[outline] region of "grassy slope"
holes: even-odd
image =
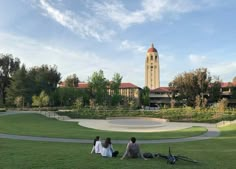
[[[8,133],[21,135],[44,136],[53,137],[76,138],[86,138],[93,139],[97,135],[101,136],[101,138],[110,137],[113,139],[128,139],[132,136],[136,136],[137,138],[144,139],[152,139],[173,138],[180,138],[194,136],[202,134],[207,130],[202,127],[194,127],[187,129],[176,131],[165,132],[143,133],[138,133],[116,132],[112,132],[97,130],[90,129],[79,126],[77,123],[59,121],[54,119],[50,119],[38,114],[20,114],[14,115],[4,116],[0,117],[0,133]]]
[[[30,141],[18,141],[14,140],[0,139],[0,168],[7,169],[18,169],[39,168],[52,169],[56,168],[67,169],[106,169],[110,168],[115,169],[128,169],[132,168],[139,169],[154,169],[152,168],[161,169],[191,169],[234,169],[236,165],[235,155],[236,157],[236,125],[232,125],[224,128],[222,128],[222,135],[218,138],[209,140],[183,143],[179,143],[148,145],[141,145],[143,152],[156,152],[167,153],[168,146],[171,146],[173,153],[184,154],[195,159],[200,161],[201,163],[197,165],[185,162],[179,161],[174,166],[166,164],[166,161],[161,159],[153,159],[145,161],[140,159],[121,160],[117,158],[110,159],[104,158],[98,155],[92,155],[89,153],[91,149],[91,145],[85,144],[63,143],[34,142]],[[123,153],[126,145],[113,145],[115,149],[116,149]]]

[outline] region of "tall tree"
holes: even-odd
[[[66,78],[65,83],[65,87],[77,87],[79,82],[79,79],[76,74],[72,74],[74,75],[70,75]]]
[[[99,105],[107,104],[106,103],[108,94],[107,89],[109,82],[104,76],[104,74],[102,70],[97,71],[99,72],[94,72],[90,78],[89,76],[88,82],[89,90],[93,99],[95,99],[95,103]]]
[[[236,75],[233,79],[233,83],[236,83]]]
[[[110,83],[110,87],[112,99],[112,105],[115,106],[119,103],[120,103],[120,102],[122,98],[119,92],[119,90],[121,83],[123,77],[118,73],[115,73],[112,79],[112,82]]]
[[[150,96],[149,98],[150,93],[150,89],[146,86],[145,86],[142,91],[141,94],[141,101],[142,105],[147,106],[151,105],[150,104]]]
[[[14,57],[10,54],[0,54],[0,104],[5,104],[6,93],[6,89],[10,84],[10,80],[15,71],[19,69],[20,64],[20,60],[17,58],[12,58]]]
[[[31,86],[29,86],[29,81],[27,73],[27,71],[24,65],[22,65],[20,69],[16,71],[12,77],[11,83],[9,87],[8,87],[6,91],[7,91],[6,100],[7,104],[12,105],[17,97],[21,97],[24,103],[26,103],[30,104],[31,102],[31,98],[32,96],[30,94]]]
[[[36,95],[40,94],[41,91],[44,91],[49,94],[54,91],[57,87],[58,82],[60,81],[61,77],[60,73],[57,71],[57,67],[55,65],[53,66],[43,65],[39,67],[34,67],[29,70],[29,79],[31,84],[32,90],[32,95]]]
[[[197,69],[191,72],[186,72],[177,76],[169,85],[171,88],[178,92],[178,99],[183,100],[181,101],[186,101],[186,104],[190,106],[194,106],[196,96],[199,95],[201,96],[201,102],[205,101],[204,100],[204,95],[207,93],[209,85],[211,81],[211,78],[210,73],[208,73],[206,68],[199,68],[201,69]]]
[[[209,96],[208,100],[210,101],[208,102],[214,103],[218,102],[221,96],[221,90],[220,92],[221,87],[221,83],[218,77],[216,77],[214,81],[214,82],[211,83],[208,90]]]

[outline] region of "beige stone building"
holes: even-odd
[[[151,48],[149,48],[146,54],[145,69],[145,86],[149,87],[152,90],[160,87],[160,75],[159,58],[158,51],[155,49],[153,44],[152,43]]]

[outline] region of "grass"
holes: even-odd
[[[64,122],[53,119],[51,119],[39,114],[19,114],[15,115],[1,116],[0,119],[0,133],[7,133],[21,135],[43,136],[52,137],[75,138],[80,138],[93,139],[97,134],[102,138],[110,137],[113,139],[128,139],[132,136],[136,136],[138,138],[146,140],[149,139],[178,138],[181,138],[194,136],[199,135],[205,133],[208,129],[201,127],[194,127],[186,129],[176,131],[162,132],[144,133],[116,132],[97,130],[87,128],[79,126],[76,122]]]
[[[121,152],[118,158],[103,158],[99,155],[90,155],[91,146],[90,144],[58,143],[25,141],[20,141],[4,139],[0,139],[0,168],[3,169],[105,169],[109,168],[114,169],[129,169],[133,168],[138,169],[191,169],[234,169],[236,165],[235,155],[236,157],[236,125],[230,125],[232,126],[225,127],[221,129],[222,132],[220,137],[208,140],[183,143],[152,144],[146,145],[141,145],[142,152],[158,152],[167,154],[168,146],[171,146],[173,154],[177,154],[186,155],[201,162],[198,164],[192,164],[187,162],[179,161],[174,165],[168,165],[164,159],[151,159],[146,161],[139,159],[126,159],[122,161],[119,158],[124,152],[126,145],[112,145],[115,149]]]

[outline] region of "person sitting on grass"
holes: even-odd
[[[91,151],[91,153],[92,155],[95,151],[96,154],[100,154],[102,150],[102,144],[100,140],[100,137],[99,136],[95,136],[97,137],[95,138],[93,143],[93,147]]]
[[[117,157],[117,156],[119,152],[118,151],[114,151],[111,141],[111,138],[106,138],[106,139],[102,147],[101,155],[104,157]]]
[[[136,143],[136,139],[135,137],[131,137],[130,141],[127,145],[126,150],[124,154],[121,159],[122,161],[125,157],[136,158],[141,158],[145,160],[146,160],[148,159],[144,158],[142,153],[141,153],[139,145]]]

